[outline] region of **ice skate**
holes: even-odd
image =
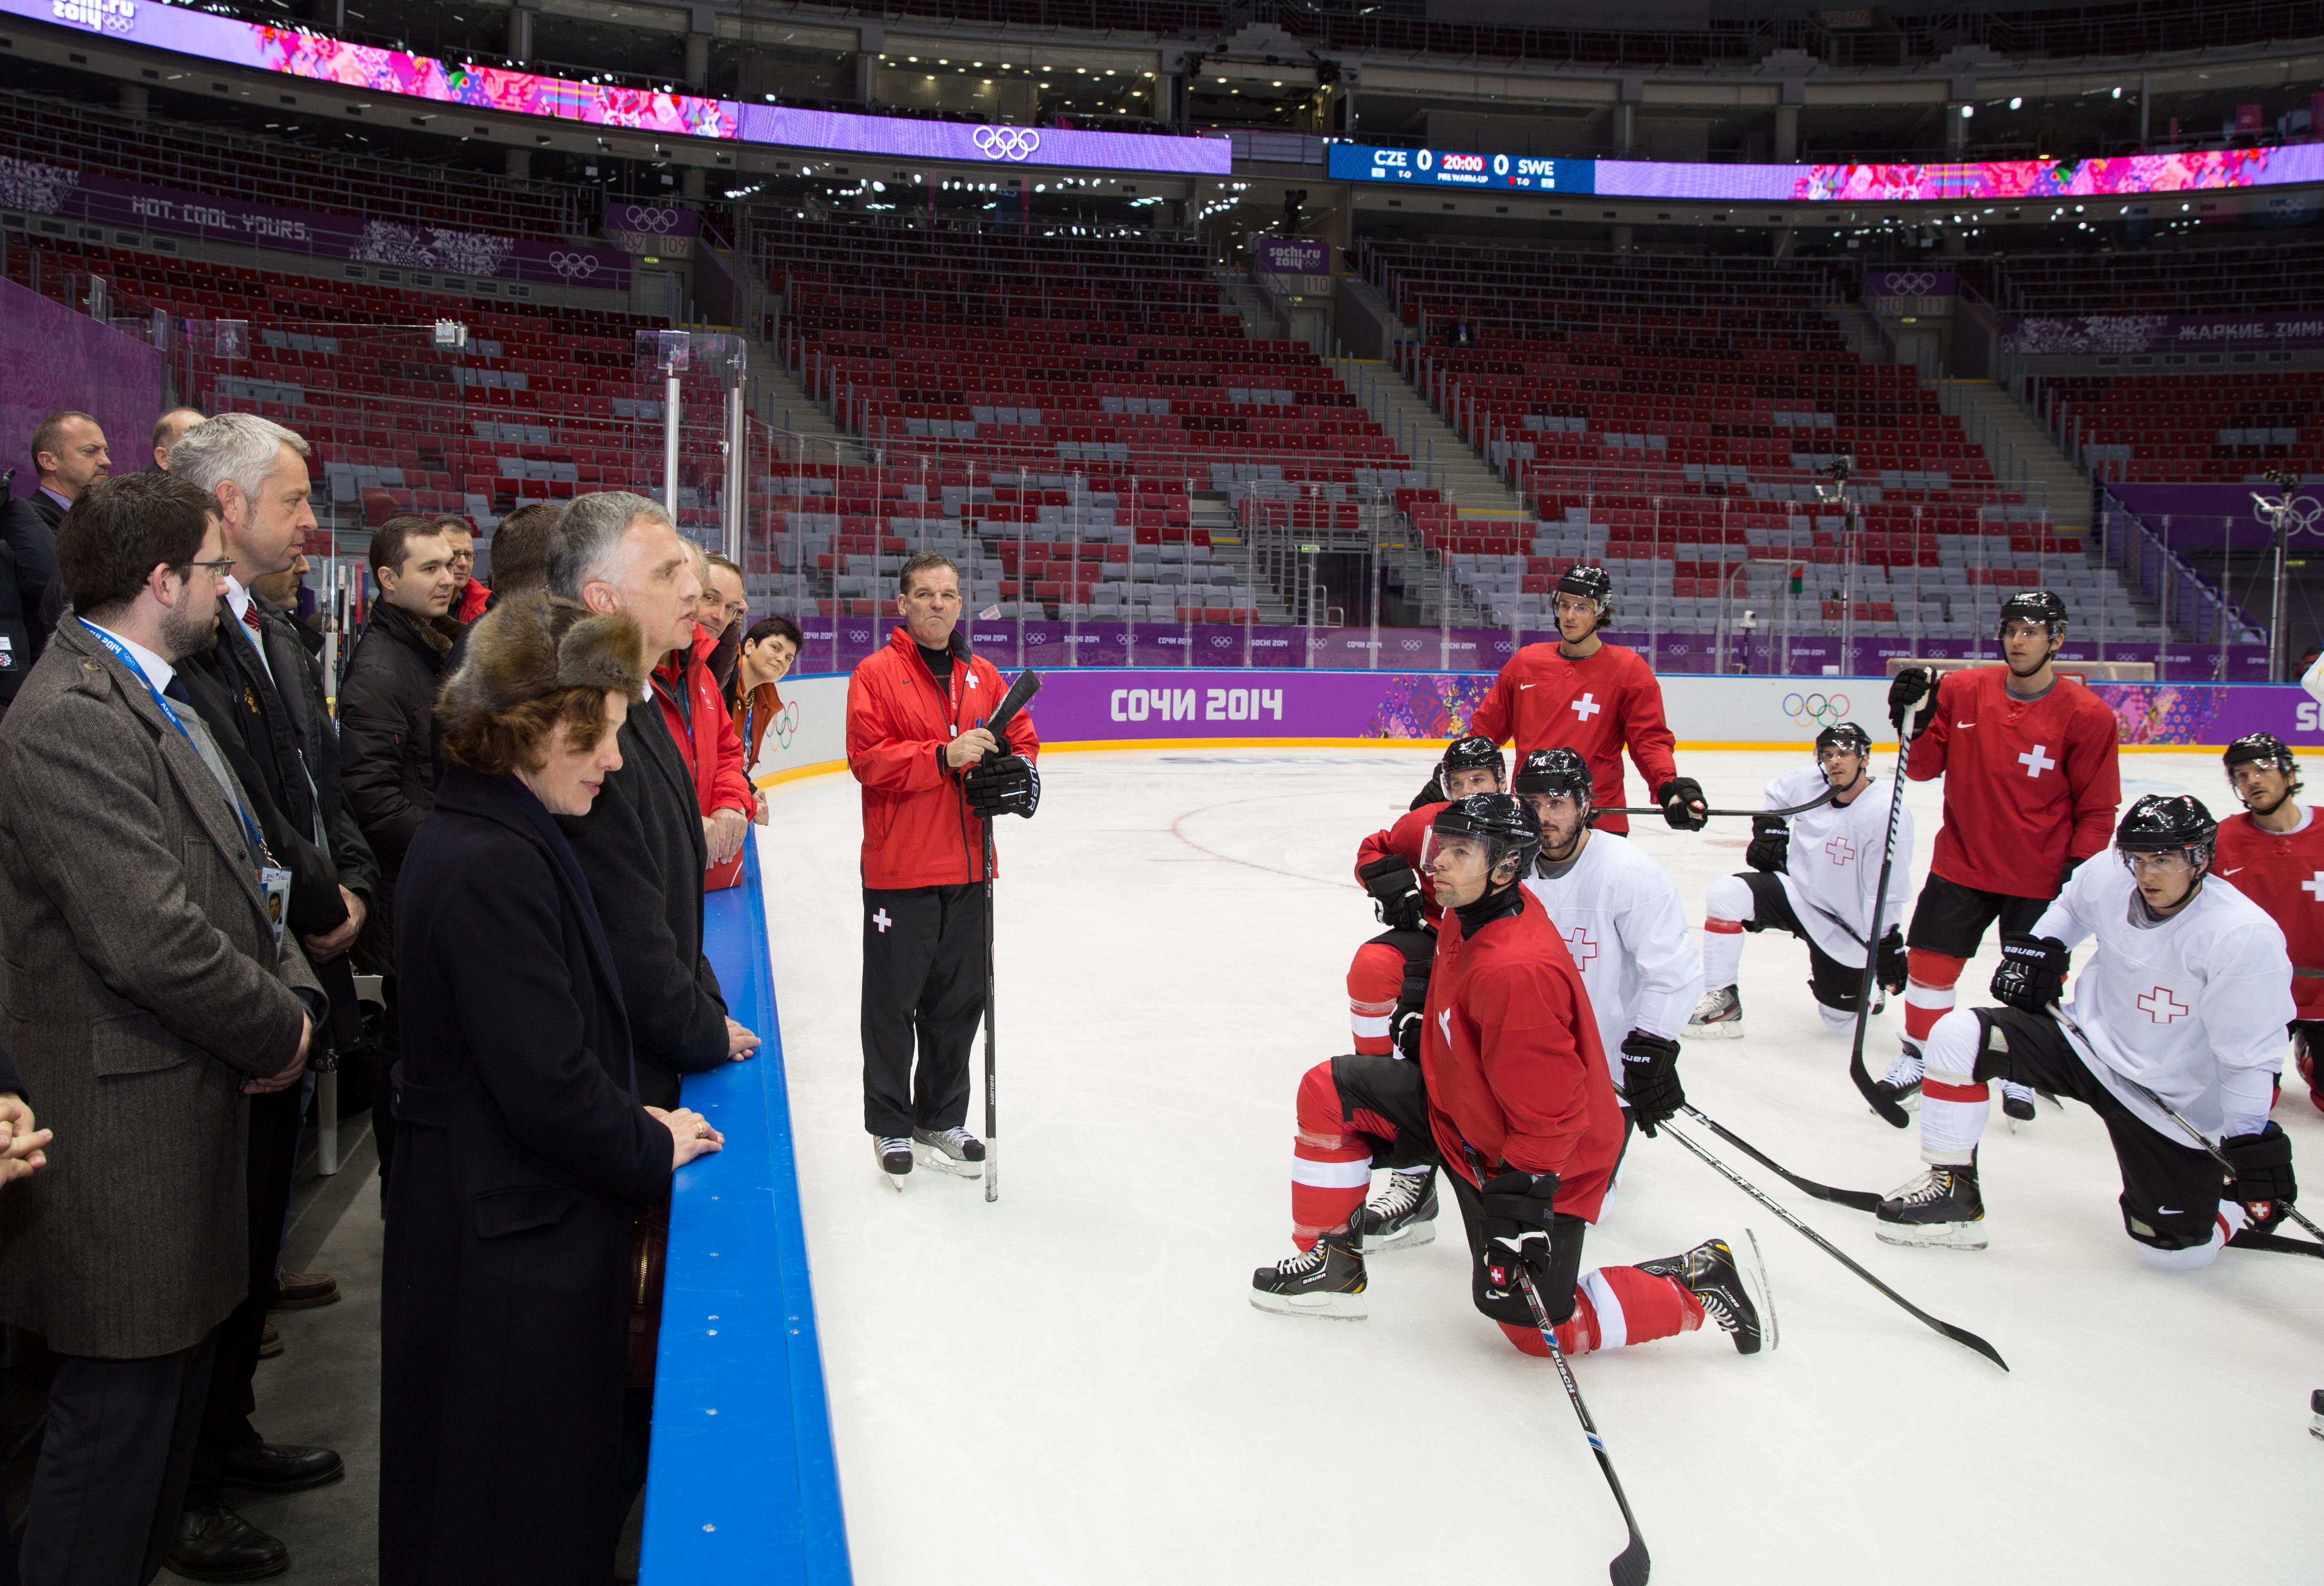
[[[1363,1257],[1350,1232],[1324,1236],[1311,1249],[1255,1271],[1250,1296],[1253,1307],[1278,1314],[1312,1316],[1328,1319],[1362,1319],[1368,1314],[1363,1295],[1366,1280]]]
[[[910,1155],[921,1165],[938,1172],[968,1178],[981,1177],[986,1152],[984,1143],[961,1127],[937,1131],[914,1128]]]
[[[1350,1235],[1359,1249],[1369,1254],[1387,1249],[1416,1248],[1433,1241],[1438,1208],[1434,1171],[1411,1172],[1391,1170],[1386,1188],[1356,1212],[1350,1221]]]
[[[913,1153],[911,1142],[902,1138],[886,1137],[875,1139],[874,1145],[875,1160],[897,1191],[901,1192],[913,1166]]]
[[[1877,1239],[1896,1245],[1973,1249],[1986,1249],[1987,1241],[1982,1224],[1984,1214],[1974,1166],[1934,1166],[1877,1205]]]
[[[2018,1132],[2022,1126],[2034,1120],[2037,1112],[2034,1089],[2030,1086],[2019,1084],[2006,1080],[1999,1083],[2003,1096],[2003,1111],[2013,1133]]]
[[[1916,1110],[1921,1098],[1923,1063],[1920,1048],[1911,1041],[1905,1041],[1884,1076],[1874,1083],[1876,1090],[1886,1098],[1908,1111]]]
[[[2324,1441],[2324,1388],[2311,1390],[2310,1405],[2311,1417],[2310,1428],[2311,1435]]]
[[[1680,1256],[1639,1263],[1637,1270],[1676,1279],[1696,1296],[1712,1320],[1731,1336],[1738,1353],[1748,1354],[1776,1347],[1778,1334],[1776,1318],[1755,1235],[1747,1229],[1747,1247],[1742,1258],[1723,1240],[1713,1239]]]
[[[1735,985],[1705,991],[1683,1032],[1688,1038],[1716,1039],[1738,1038],[1743,1033],[1742,1018],[1738,991]]]

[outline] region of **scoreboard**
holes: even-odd
[[[1337,143],[1328,145],[1328,174],[1333,180],[1508,190],[1586,194],[1595,191],[1595,164],[1593,161]]]

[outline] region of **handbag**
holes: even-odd
[[[666,1268],[669,1203],[666,1193],[637,1213],[632,1222],[629,1267],[628,1381],[632,1388],[650,1388],[654,1379]]]

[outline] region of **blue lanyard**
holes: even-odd
[[[147,687],[151,699],[191,748],[192,737],[171,705],[133,655],[115,637],[77,615],[76,619],[134,675]],[[254,853],[265,864],[273,859],[259,829],[239,797],[232,800]]]

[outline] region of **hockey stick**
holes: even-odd
[[[2153,1091],[2107,1065],[2109,1072],[2169,1117],[2227,1173],[2230,1184],[2237,1177],[2235,1166],[2218,1146]],[[2050,1014],[2096,1056],[2097,1047],[2061,1005],[2052,1005]],[[2318,1240],[2324,1241],[2324,1231],[2289,1202],[2283,1202],[2283,1211]],[[2319,1255],[2324,1255],[2324,1247],[2319,1247]]]
[[[1529,1270],[1521,1263],[1517,1264],[1520,1285],[1572,1404],[1626,1525],[1628,1540],[1625,1549],[1609,1563],[1609,1577],[1616,1586],[1645,1586],[1651,1570],[1649,1555],[1600,1434],[1596,1428],[1536,1289]]]
[[[1836,1188],[1795,1175],[1711,1118],[1691,1105],[1683,1104],[1681,1111],[1810,1196],[1860,1212],[1875,1213],[1882,1197],[1877,1194]]]
[[[1900,727],[1900,746],[1884,851],[1875,897],[1849,1069],[1849,1076],[1878,1116],[1896,1129],[1909,1128],[1911,1119],[1900,1104],[1878,1092],[1864,1064],[1863,1054],[1877,973],[1883,909],[1892,872],[1897,832],[1913,742],[1914,724],[1935,695],[1933,686],[1930,693],[1908,710]]]
[[[2006,1371],[2010,1369],[1993,1346],[1973,1332],[1945,1322],[1921,1309],[1839,1249],[1691,1138],[1676,1130],[1667,1120],[1658,1127],[1728,1180],[1778,1216],[1784,1222],[1930,1328],[1986,1357]],[[1702,1116],[1687,1108],[1697,1119]]]
[[[2247,1228],[2239,1231],[2227,1241],[2227,1247],[2301,1255],[2324,1259],[2324,1245],[2303,1240],[2296,1240]]]
[[[984,875],[983,903],[987,980],[984,1016],[985,1161],[983,1165],[984,1199],[989,1203],[998,1201],[996,989],[995,982],[995,849],[991,816],[981,816]],[[1041,678],[1032,669],[1021,670],[984,726],[1006,751],[1005,733],[1014,717],[1041,687]]]
[[[1786,808],[1746,810],[1742,809],[1705,809],[1702,813],[1705,816],[1782,818],[1804,813],[1822,807],[1831,802],[1840,789],[1828,788],[1821,797],[1803,804]],[[1592,808],[1592,819],[1600,815],[1643,816],[1661,816],[1666,814],[1663,807],[1605,807]]]

